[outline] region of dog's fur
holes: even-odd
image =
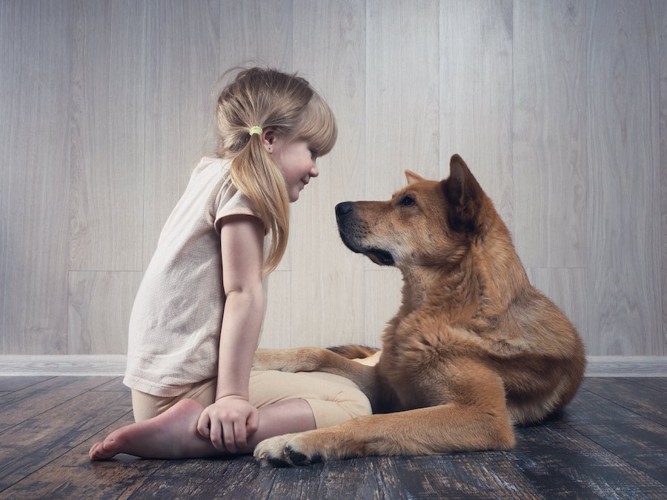
[[[336,208],[340,237],[352,251],[364,254],[378,264],[399,267],[404,279],[402,307],[384,330],[382,354],[376,366],[367,366],[349,359],[373,353],[357,346],[336,351],[315,348],[257,351],[254,369],[277,369],[289,371],[325,371],[342,375],[356,382],[372,403],[374,415],[358,418],[334,427],[270,438],[256,446],[255,458],[275,464],[307,464],[318,460],[373,455],[417,455],[466,450],[504,450],[514,446],[513,424],[537,423],[570,402],[578,388],[584,375],[585,357],[582,343],[573,325],[551,301],[531,285],[514,249],[509,231],[462,159],[456,155],[451,158],[449,178],[439,182],[425,180],[407,171],[409,184],[386,202],[340,203]]]

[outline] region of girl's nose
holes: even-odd
[[[310,171],[310,177],[316,177],[319,175],[319,171],[315,163],[313,163],[313,165]]]

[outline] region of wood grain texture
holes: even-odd
[[[3,432],[3,440],[0,446],[0,492],[27,475],[38,470],[59,456],[65,451],[95,433],[101,426],[106,427],[128,413],[127,402],[129,393],[98,392],[91,389],[105,381],[85,378],[76,380],[71,384],[32,396],[30,400],[33,404],[39,400],[42,404],[34,409],[22,409],[23,399],[13,404],[6,404],[5,408],[12,411],[8,414],[12,419],[15,413],[20,420],[16,425],[11,426],[12,441],[8,440],[8,432]],[[62,426],[65,421],[69,421],[69,425]]]
[[[300,468],[259,467],[249,456],[225,460],[137,460],[125,454],[112,461],[92,463],[86,457],[90,445],[114,429],[131,422],[130,395],[118,378],[57,378],[35,382],[27,387],[7,385],[11,398],[0,399],[4,409],[0,417],[0,498],[139,498],[158,497],[181,498],[326,498],[537,498],[664,498],[667,493],[667,478],[665,474],[667,429],[663,418],[666,409],[667,379],[588,379],[562,416],[540,425],[517,429],[518,444],[512,451],[463,453],[413,457],[373,457],[329,462]]]
[[[514,36],[513,85],[514,97],[514,186],[516,243],[519,254],[527,267],[583,267],[587,265],[587,167],[588,137],[587,100],[589,32],[593,6],[593,2],[516,2],[514,11],[515,29]]]
[[[374,270],[366,270],[365,275],[365,286],[366,302],[364,313],[365,336],[362,343],[370,346],[381,347],[381,341],[386,325],[394,316],[398,310],[401,303],[402,277],[400,272],[395,269],[378,268]]]
[[[660,203],[661,225],[661,268],[662,306],[662,331],[663,353],[667,354],[667,4],[659,0],[655,0],[653,4],[657,18],[660,20],[659,30],[660,76],[660,110],[659,125],[660,147]]]
[[[215,107],[214,83],[221,73],[219,64],[220,28],[218,21],[220,14],[220,4],[214,1],[197,2],[195,7],[179,0],[144,3],[148,11],[148,20],[146,28],[147,51],[146,86],[146,106],[144,179],[142,211],[136,214],[141,217],[143,232],[143,269],[147,265],[154,252],[161,229],[186,186],[193,168],[206,148],[208,133],[212,133]]]
[[[268,279],[268,283],[266,311],[260,342],[261,348],[288,348],[292,346],[291,342],[292,326],[292,277],[291,272],[283,270],[275,270]]]
[[[394,0],[387,1],[369,0],[367,4],[366,30],[367,34],[366,68],[366,145],[365,194],[368,199],[388,199],[391,193],[404,185],[404,169],[411,169],[427,177],[437,178],[439,171],[439,83],[438,50],[439,10],[437,1],[421,0],[411,3]]]
[[[587,306],[586,283],[587,275],[585,269],[576,268],[572,269],[562,268],[528,268],[528,273],[531,284],[548,296],[568,317],[576,327],[586,346],[592,343],[591,332],[588,328],[588,322],[589,312]]]
[[[4,410],[0,419],[0,431],[5,431],[35,416],[43,413],[60,403],[74,398],[95,388],[103,383],[107,382],[107,378],[93,377],[52,377],[24,387],[19,386],[10,393],[3,396],[2,401]],[[8,380],[22,380],[22,378],[12,378]]]
[[[665,353],[664,337],[649,332],[659,332],[661,328],[660,238],[659,189],[659,80],[655,69],[659,67],[657,29],[658,22],[650,2],[635,3],[616,1],[596,4],[591,16],[590,40],[588,50],[588,134],[590,143],[588,161],[587,233],[589,237],[588,294],[596,299],[589,302],[589,328],[595,335],[588,347],[593,353],[605,355]]]
[[[513,2],[509,0],[482,2],[471,2],[462,0],[440,2],[440,48],[439,52],[440,152],[439,179],[449,176],[449,158],[456,152],[463,157],[479,182],[485,188],[508,227],[513,230],[513,167],[512,163],[513,57]]]
[[[269,2],[240,2],[233,0],[221,0],[220,5],[220,29],[221,37],[220,54],[220,67],[226,69],[237,66],[266,65],[285,71],[296,71],[293,67],[293,0],[276,0]]]
[[[69,277],[68,352],[80,354],[94,354],[98,353],[123,354],[127,352],[127,336],[128,326],[127,321],[130,315],[135,296],[142,278],[142,272],[71,272]]]
[[[394,314],[400,295],[400,276],[346,250],[337,236],[332,207],[342,200],[385,199],[403,184],[406,167],[433,178],[446,176],[451,153],[462,153],[506,220],[532,279],[574,319],[592,356],[667,356],[667,4],[663,0],[528,2],[513,0],[420,0],[416,2],[369,0],[223,0],[136,2],[129,0],[0,0],[0,329],[0,354],[106,355],[123,349],[123,332],[129,317],[130,274],[140,274],[153,252],[162,225],[182,192],[197,158],[215,148],[213,107],[223,72],[233,66],[259,64],[302,73],[325,96],[338,117],[340,133],[336,149],[319,162],[321,173],[293,206],[293,230],[286,255],[271,286],[264,342],[270,346],[325,345],[352,342],[378,343],[385,322]],[[103,294],[114,307],[104,307]]]
[[[76,39],[71,50],[74,58],[72,66],[72,160],[70,184],[70,238],[69,253],[71,270],[119,271],[142,271],[143,194],[146,110],[145,106],[147,54],[146,50],[147,22],[146,3],[127,0],[112,2],[95,0],[76,3]]]
[[[18,377],[8,376],[0,377],[0,391],[4,395],[9,392],[19,391],[20,390],[39,383],[47,379],[49,377],[39,376],[32,377],[30,376]]]
[[[68,215],[70,157],[69,143],[70,91],[68,70],[73,58],[70,50],[75,12],[70,3],[38,1],[34,2],[0,2],[0,178],[0,352],[38,353],[47,350],[55,354],[66,354],[67,309]]]

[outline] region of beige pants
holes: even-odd
[[[371,407],[367,398],[352,381],[343,377],[323,372],[291,373],[276,371],[252,371],[250,377],[249,402],[257,408],[290,399],[303,399],[310,405],[318,428],[332,426],[353,418],[371,414]],[[159,415],[183,399],[192,399],[207,407],[215,401],[216,379],[210,379],[194,385],[184,394],[174,397],[163,397],[151,395],[132,389],[132,399],[135,421],[139,422]]]

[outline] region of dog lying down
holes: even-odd
[[[426,180],[407,171],[408,185],[384,202],[344,202],[335,207],[340,236],[348,249],[365,255],[378,264],[398,267],[403,275],[402,306],[384,331],[381,355],[359,345],[328,349],[258,350],[253,368],[292,371],[325,371],[352,379],[372,402],[373,414],[332,427],[266,439],[255,448],[256,459],[276,465],[305,465],[316,461],[375,455],[420,455],[469,450],[507,450],[515,444],[513,425],[538,423],[571,401],[584,377],[585,357],[582,342],[571,322],[549,299],[531,285],[513,246],[509,232],[488,198],[459,155],[451,157],[449,178],[439,182]],[[352,358],[380,357],[363,365]]]

